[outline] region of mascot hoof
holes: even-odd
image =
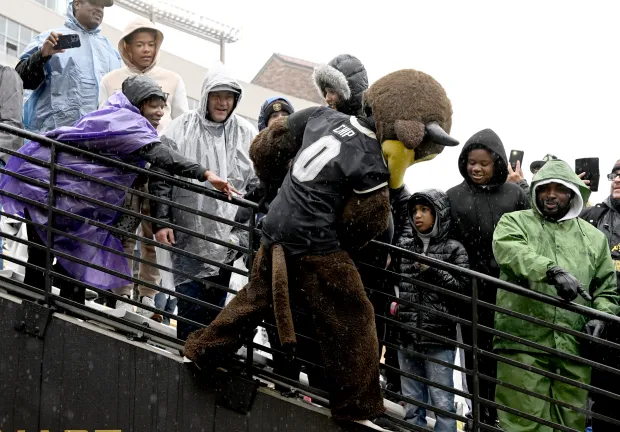
[[[204,328],[191,333],[188,337],[185,344],[183,355],[201,367],[207,364],[206,353],[208,346],[208,340],[205,336],[205,330]]]

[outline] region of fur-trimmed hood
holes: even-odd
[[[316,87],[322,97],[325,97],[326,91],[326,87],[330,87],[341,96],[342,101],[337,108],[339,111],[349,115],[362,115],[362,98],[363,94],[368,88],[368,79],[366,69],[359,59],[349,54],[344,54],[336,57],[327,64],[321,65],[315,68],[313,75],[313,79]]]

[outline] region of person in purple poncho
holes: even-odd
[[[231,197],[236,191],[231,185],[211,171],[160,143],[155,127],[158,115],[157,105],[165,104],[166,96],[153,80],[145,76],[134,76],[125,81],[122,91],[114,93],[102,108],[83,117],[71,127],[63,127],[47,132],[45,136],[67,144],[73,144],[89,151],[141,167],[148,163],[175,175],[210,182],[215,188]],[[57,233],[53,235],[52,248],[57,261],[52,268],[56,272],[97,288],[108,290],[126,285],[129,280],[98,270],[88,265],[98,266],[129,276],[131,272],[126,258],[96,246],[101,245],[123,253],[122,240],[108,230],[71,217],[55,214],[53,227],[60,231],[95,244],[87,244]],[[57,171],[56,184],[61,190],[56,192],[56,208],[107,225],[125,228],[120,212],[68,195],[62,191],[75,193],[110,204],[123,207],[126,201],[126,192],[67,173]],[[57,151],[57,165],[130,188],[136,177],[135,173],[90,158],[86,155]],[[0,190],[35,202],[48,204],[49,188],[36,186],[6,174],[0,178]],[[6,212],[25,218],[42,225],[48,225],[48,209],[5,195],[0,195],[0,201]],[[50,173],[49,169],[14,156],[8,160],[6,170],[49,184]],[[84,304],[85,290],[57,277],[53,284],[60,288],[61,296]],[[18,152],[46,162],[50,162],[50,148],[35,141],[29,141]],[[45,285],[44,272],[27,267],[24,283],[42,289]],[[28,224],[28,239],[40,245],[47,245],[47,230]],[[28,263],[45,268],[46,254],[43,248],[30,247]],[[90,264],[84,265],[66,258],[62,254],[76,258]]]

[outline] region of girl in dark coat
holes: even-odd
[[[499,269],[492,252],[492,237],[496,226],[503,214],[530,208],[528,197],[518,185],[506,182],[508,174],[508,166],[506,152],[498,135],[490,129],[484,129],[471,137],[464,146],[458,161],[459,170],[464,179],[461,184],[448,190],[447,194],[451,202],[452,230],[451,237],[462,243],[467,251],[471,268],[476,271],[495,277],[499,277]],[[491,285],[479,283],[479,299],[495,305],[497,287]],[[479,324],[493,328],[493,311],[479,306],[478,311]],[[496,365],[491,359],[481,356],[479,360],[480,372],[494,377]],[[488,381],[480,380],[480,396],[491,401],[494,397],[494,385]],[[478,332],[478,344],[480,349],[492,351],[492,335],[485,332]],[[483,412],[482,420],[489,424],[496,424],[496,413],[490,409]],[[470,346],[472,341],[471,327],[463,328],[463,341]],[[471,305],[463,304],[461,316],[471,320]],[[469,350],[465,355],[466,368],[473,368],[472,354]],[[473,389],[472,377],[467,375],[468,388]],[[471,295],[471,286],[464,294]]]
[[[414,235],[403,240],[399,245],[405,249],[465,268],[469,268],[467,252],[460,242],[448,238],[451,220],[449,199],[444,192],[434,189],[430,189],[413,194],[408,203],[410,222],[414,228]],[[460,293],[464,291],[468,283],[466,278],[454,276],[446,271],[430,267],[402,256],[395,265],[399,274]],[[401,304],[398,311],[399,320],[411,327],[427,331],[433,334],[456,340],[456,325],[454,321]],[[447,296],[404,280],[398,286],[399,298],[432,310],[453,315],[458,314],[456,301]],[[401,375],[401,389],[403,395],[426,403],[430,403],[440,409],[455,412],[454,394],[422,383]],[[401,350],[398,355],[401,370],[421,376],[449,387],[453,387],[453,369],[411,355]],[[453,364],[455,359],[455,347],[412,331],[403,331],[401,338],[404,346],[409,350],[423,353],[432,358]],[[426,412],[424,408],[407,404],[405,419],[421,427],[426,427]],[[456,420],[436,414],[437,421],[435,427],[436,432],[456,432]]]

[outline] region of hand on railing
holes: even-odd
[[[171,246],[175,244],[175,238],[173,230],[169,228],[163,228],[159,230],[158,230],[156,234],[155,235],[155,239],[159,242]]]
[[[601,338],[605,329],[605,322],[597,319],[593,319],[585,324],[584,328],[584,332],[588,335],[598,338]]]
[[[215,189],[219,191],[227,194],[230,201],[232,198],[232,194],[234,193],[238,195],[242,194],[236,190],[231,184],[221,178],[211,171],[205,171],[205,180],[211,183]]]
[[[547,279],[549,283],[555,286],[559,297],[567,301],[573,301],[580,294],[586,301],[592,301],[592,297],[585,291],[578,279],[565,270],[558,266],[553,266],[547,270]]]

